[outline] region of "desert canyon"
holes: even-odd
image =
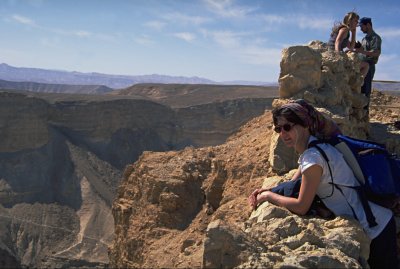
[[[368,100],[360,92],[361,81],[357,56],[336,54],[326,50],[321,42],[314,41],[307,45],[290,47],[283,50],[278,88],[257,86],[182,84],[139,84],[113,92],[95,87],[96,94],[71,94],[19,91],[2,88],[0,92],[0,258],[2,267],[103,268],[216,268],[329,267],[365,268],[369,250],[368,239],[355,221],[338,217],[330,221],[316,217],[300,217],[266,202],[253,213],[247,203],[247,197],[253,189],[262,185],[271,186],[286,179],[296,166],[296,156],[282,145],[272,130],[271,109],[289,98],[302,98],[313,104],[322,112],[336,121],[345,134],[385,143],[390,151],[400,154],[400,132],[395,124],[400,118],[400,97],[373,90],[369,116],[363,108]]]

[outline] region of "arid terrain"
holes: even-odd
[[[115,223],[115,238],[109,252],[110,266],[121,268],[233,268],[315,268],[362,268],[367,266],[370,241],[357,222],[345,216],[335,216],[332,220],[314,216],[301,217],[271,203],[264,203],[252,212],[246,200],[253,189],[261,186],[270,187],[291,177],[291,173],[297,168],[297,156],[293,150],[286,147],[272,129],[271,110],[267,108],[263,115],[254,118],[242,126],[237,133],[230,136],[223,144],[201,148],[188,147],[178,151],[156,152],[144,152],[136,162],[126,167],[112,210]],[[371,98],[369,113],[366,106],[370,100],[360,92],[362,80],[358,66],[360,61],[356,54],[338,54],[325,49],[323,42],[315,41],[306,46],[295,46],[283,49],[279,82],[279,99],[275,99],[272,106],[277,106],[292,99],[304,98],[327,117],[332,117],[344,134],[364,139],[370,139],[387,145],[390,151],[400,153],[400,133],[397,122],[399,118],[399,98],[374,91]],[[162,96],[159,91],[155,91],[157,96]]]
[[[200,244],[202,239],[195,231],[204,232],[211,217],[210,212],[221,203],[228,210],[234,208],[237,213],[224,216],[227,221],[245,220],[250,212],[246,202],[246,194],[261,183],[261,178],[271,174],[267,159],[272,125],[269,113],[273,99],[279,96],[278,87],[228,85],[170,84],[140,84],[107,94],[54,94],[51,85],[37,87],[46,92],[31,92],[3,89],[1,93],[0,142],[0,179],[1,219],[0,248],[3,266],[59,267],[63,266],[86,267],[106,267],[109,261],[108,252],[114,237],[114,223],[111,213],[111,206],[124,172],[128,173],[133,162],[142,155],[141,160],[151,163],[156,162],[163,168],[157,172],[162,179],[169,171],[162,166],[171,166],[172,155],[179,149],[178,159],[192,158],[193,151],[197,155],[205,154],[205,160],[217,156],[223,163],[215,163],[218,173],[228,173],[231,179],[226,182],[208,185],[208,191],[212,193],[208,207],[190,223],[189,234],[178,232],[152,246],[158,248],[152,255],[159,258],[160,263],[168,267],[170,257],[161,253],[185,246],[187,258],[182,259],[182,266],[197,266],[196,256],[201,254],[190,251],[192,244]],[[371,137],[385,141],[385,127],[394,128],[399,112],[399,98],[374,91],[371,101]],[[140,219],[147,224],[156,221],[150,213],[153,209],[149,208]],[[172,227],[175,223],[174,216],[164,215],[162,220]],[[203,173],[211,173],[211,163],[206,162]],[[174,206],[169,204],[170,198],[165,196],[165,207]],[[226,186],[223,196],[219,184]],[[193,210],[199,210],[198,205],[193,205]],[[188,162],[188,174],[192,168]],[[148,151],[159,152],[149,155]],[[238,177],[244,182],[238,184]]]
[[[270,91],[263,87],[222,86],[176,85],[172,88],[168,85],[153,85],[168,99],[158,95],[153,99],[145,96],[146,87],[142,86],[141,94],[128,91],[128,95],[118,94],[113,95],[52,93],[51,85],[41,86],[46,92],[33,92],[2,88],[0,92],[0,224],[2,228],[0,234],[0,249],[4,267],[22,266],[39,267],[60,267],[64,266],[87,267],[105,267],[108,263],[108,247],[113,242],[114,224],[111,212],[111,205],[126,165],[135,162],[144,151],[160,151],[178,150],[188,146],[198,147],[221,144],[249,120],[260,115],[271,106],[272,100]],[[188,91],[172,90],[175,86]],[[235,94],[229,95],[229,89]],[[223,88],[222,96],[219,88]]]
[[[134,201],[127,199],[124,204],[115,204],[114,218],[118,221],[116,228],[119,235],[124,234],[127,241],[132,243],[122,246],[122,250],[114,245],[111,256],[120,258],[126,255],[127,259],[136,261],[138,263],[119,263],[114,259],[114,265],[132,267],[138,266],[164,268],[169,267],[190,268],[204,266],[205,255],[209,255],[203,247],[207,241],[207,227],[212,221],[219,220],[227,225],[241,223],[246,224],[251,214],[251,210],[247,202],[247,195],[256,188],[261,186],[265,178],[275,176],[268,161],[269,152],[272,132],[271,112],[267,110],[264,114],[253,119],[244,125],[222,145],[198,149],[190,148],[177,152],[154,153],[148,152],[144,153],[136,164],[126,167],[123,184],[120,188],[119,197],[123,197],[122,192],[128,192]],[[399,119],[400,111],[400,98],[374,91],[371,100],[371,121],[379,120],[386,127],[392,129],[394,121]],[[231,249],[227,246],[221,248],[227,252],[226,259],[236,260],[231,253],[239,250],[234,248],[235,242],[230,236],[240,237],[240,233],[231,232],[218,238],[232,245]],[[386,142],[385,132],[375,130],[373,124],[371,132],[379,142]],[[126,217],[131,214],[135,215],[135,222],[128,225]],[[284,225],[289,225],[282,222],[282,230],[273,232],[286,233]],[[201,184],[207,198],[204,198],[200,188],[197,184]],[[400,137],[400,130],[397,130],[397,137]],[[390,111],[386,110],[388,106],[392,107]],[[126,222],[126,226],[118,226]],[[125,255],[119,251],[126,251]],[[193,183],[182,183],[186,181]]]

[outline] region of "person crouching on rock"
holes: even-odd
[[[371,268],[397,268],[398,264],[397,257],[396,226],[392,211],[371,202],[369,203],[377,223],[375,227],[370,227],[360,199],[355,189],[347,186],[355,186],[357,181],[351,169],[347,164],[342,155],[336,148],[327,143],[317,144],[328,157],[329,165],[316,147],[308,147],[310,142],[315,140],[319,137],[325,137],[334,136],[340,132],[336,125],[303,100],[296,100],[276,108],[272,111],[274,128],[286,146],[294,148],[300,156],[298,161],[299,167],[297,174],[302,177],[298,197],[287,197],[273,192],[269,189],[256,189],[248,198],[249,204],[255,209],[258,204],[267,201],[278,206],[284,207],[297,215],[305,215],[309,210],[316,195],[322,200],[325,206],[337,216],[346,216],[358,220],[367,235],[371,239],[370,252],[368,262]]]

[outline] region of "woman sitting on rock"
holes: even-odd
[[[332,30],[328,44],[328,48],[337,52],[341,52],[347,49],[346,52],[350,51],[354,51],[356,44],[356,30],[358,25],[359,15],[354,12],[348,12],[341,23],[335,23]],[[368,63],[364,61],[361,61],[360,66],[360,71],[363,78],[367,75],[369,67]]]
[[[305,215],[309,210],[316,194],[322,200],[326,207],[332,211],[336,216],[346,216],[357,219],[372,242],[370,246],[370,254],[368,262],[371,268],[397,268],[396,226],[392,211],[371,202],[369,203],[377,223],[375,227],[370,227],[360,199],[355,189],[346,186],[355,186],[357,181],[351,169],[347,164],[340,152],[330,144],[324,143],[318,145],[325,153],[329,160],[329,166],[320,152],[316,147],[308,147],[310,142],[321,136],[333,136],[339,133],[338,127],[302,99],[285,104],[272,110],[274,128],[286,146],[294,148],[299,155],[299,173],[301,177],[301,184],[299,194],[297,198],[283,196],[266,189],[256,189],[248,198],[250,205],[255,209],[258,204],[267,201],[278,206],[284,207],[296,214]],[[340,190],[332,185],[333,178],[336,185],[341,186]],[[332,176],[329,170],[330,165]]]

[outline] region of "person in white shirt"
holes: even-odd
[[[370,254],[368,262],[371,268],[397,268],[398,263],[397,258],[396,226],[392,211],[371,202],[369,203],[376,221],[377,225],[370,228],[363,206],[356,190],[350,187],[359,184],[352,171],[339,151],[330,144],[318,144],[328,157],[332,175],[329,170],[328,164],[319,151],[314,147],[309,147],[309,143],[321,136],[333,136],[340,132],[336,125],[328,124],[330,121],[303,100],[296,100],[273,110],[274,129],[280,136],[285,145],[293,148],[300,156],[298,161],[299,167],[297,175],[301,177],[301,184],[298,197],[286,197],[273,192],[268,189],[256,189],[249,197],[249,204],[255,209],[258,204],[266,201],[285,208],[299,215],[305,215],[309,210],[316,194],[322,200],[325,206],[337,216],[349,216],[359,221],[365,232],[371,239]],[[333,187],[332,180],[340,188]]]

